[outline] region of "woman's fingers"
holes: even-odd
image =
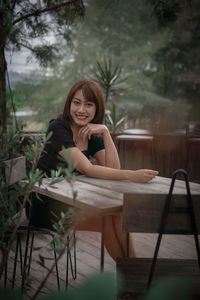
[[[145,172],[150,175],[155,175],[155,177],[158,173],[158,171],[149,169],[144,169]]]
[[[133,181],[144,183],[145,183],[153,179],[158,173],[158,172],[154,170],[145,169],[141,169],[134,172],[135,175],[136,173],[136,179],[135,177]]]
[[[154,178],[157,174],[158,176],[158,171],[145,169],[144,171],[144,175],[147,176],[152,177],[150,178]]]
[[[145,170],[144,174],[148,181],[152,180],[154,177],[155,179],[155,177],[158,173],[158,171],[150,170]]]
[[[91,135],[91,132],[89,135],[90,129],[88,126],[84,126],[86,127],[82,127],[79,131],[78,137],[85,139],[90,139]]]

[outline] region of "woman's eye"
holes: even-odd
[[[88,108],[89,107],[92,107],[93,105],[93,103],[87,103]]]
[[[73,102],[75,105],[79,105],[79,101],[74,100]]]

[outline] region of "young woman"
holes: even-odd
[[[89,80],[80,80],[74,84],[69,93],[64,108],[63,113],[59,115],[57,119],[51,121],[48,128],[47,133],[52,132],[52,135],[49,141],[45,146],[38,163],[38,168],[50,176],[51,170],[56,170],[62,163],[60,157],[65,158],[65,153],[66,149],[70,149],[70,161],[77,171],[86,176],[105,179],[120,180],[127,180],[144,183],[149,181],[157,175],[157,171],[145,169],[135,170],[121,170],[118,154],[108,129],[104,124],[105,111],[104,100],[101,88],[96,82]],[[122,232],[122,220],[121,213],[116,215],[107,216],[105,222],[105,245],[109,253],[114,259],[125,255],[126,243],[126,234]],[[52,218],[52,211],[59,216],[59,212],[67,209],[64,205],[47,197],[43,197],[43,202],[33,197],[32,222],[35,225],[39,225],[47,228]],[[93,218],[80,222],[76,230],[101,231],[101,218],[95,215]],[[134,247],[130,242],[130,255],[135,257]],[[89,157],[94,157],[99,164],[95,165],[90,162]]]

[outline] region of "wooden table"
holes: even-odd
[[[85,215],[89,216],[93,214],[98,214],[102,216],[102,234],[104,231],[104,216],[109,215],[123,210],[126,211],[126,215],[123,226],[124,231],[143,232],[158,232],[158,228],[165,197],[168,194],[171,181],[171,179],[157,176],[157,177],[148,183],[143,184],[139,183],[135,183],[128,181],[116,181],[90,178],[85,176],[78,176],[74,188],[78,192],[76,201],[73,200],[71,188],[69,184],[64,180],[56,184],[52,187],[48,187],[49,179],[43,179],[43,185],[39,187],[35,185],[34,190],[42,194],[46,195],[82,210]],[[194,202],[195,213],[198,229],[200,232],[200,184],[190,183],[190,187]],[[180,180],[176,180],[174,191],[174,193],[178,196],[186,195],[185,183]],[[103,252],[101,253],[101,267],[103,267]],[[102,236],[102,252],[104,247],[103,233]],[[180,226],[185,225],[185,222],[181,221]],[[177,219],[172,221],[177,223]]]
[[[123,203],[123,194],[121,193],[106,189],[90,184],[79,181],[82,177],[80,176],[74,185],[74,190],[77,191],[77,196],[76,200],[73,199],[72,188],[70,184],[64,179],[58,183],[54,184],[53,187],[49,186],[51,179],[43,179],[43,183],[39,186],[36,184],[32,190],[39,193],[50,197],[54,199],[65,203],[79,210],[80,214],[79,213],[80,220],[86,218],[99,215],[102,216],[102,224],[101,247],[101,253],[100,266],[102,270],[104,267],[104,234],[105,220],[104,216],[113,214],[122,211]]]
[[[95,186],[123,194],[123,228],[125,232],[134,232],[159,233],[159,226],[161,221],[162,213],[167,194],[168,196],[171,179],[162,177],[158,177],[146,184],[133,183],[126,181],[116,181],[87,178],[83,176],[79,179],[82,182],[89,183]],[[127,299],[138,299],[145,290],[148,283],[148,275],[151,269],[152,259],[148,258],[130,258],[119,258],[117,261],[117,269],[124,277],[124,287],[121,295]],[[189,259],[170,259],[158,258],[154,281],[158,277],[162,277],[167,275],[180,276],[186,275],[194,279],[194,288],[192,294],[200,296],[199,280],[200,282],[200,274],[197,261]],[[167,225],[168,230],[172,230],[175,228],[180,231],[191,227],[190,220],[187,214],[176,214],[169,217]],[[190,188],[193,201],[195,217],[199,233],[200,231],[200,184],[190,183]],[[176,206],[184,207],[186,200],[186,189],[185,182],[180,180],[176,180],[173,195],[175,195],[172,202]]]
[[[126,216],[123,227],[125,231],[140,232],[158,232],[158,228],[165,198],[169,191],[171,180],[172,179],[158,176],[150,182],[144,184],[125,181],[119,181],[96,179],[83,176],[77,179],[85,183],[114,192],[117,192],[123,195],[123,209]],[[196,220],[197,222],[198,230],[200,233],[200,184],[190,183],[190,188],[193,200]],[[173,193],[181,204],[184,201],[182,196],[186,195],[186,189],[185,182],[181,180],[176,180]],[[173,226],[178,221],[177,216],[171,225]],[[182,222],[179,226],[184,226],[188,224]],[[135,230],[130,230],[129,225],[131,225]]]

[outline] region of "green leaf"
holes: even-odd
[[[124,122],[125,118],[126,117],[122,117],[119,121],[116,122],[116,128],[117,128]]]
[[[107,115],[107,118],[109,122],[112,126],[114,125],[113,121],[110,115]]]

